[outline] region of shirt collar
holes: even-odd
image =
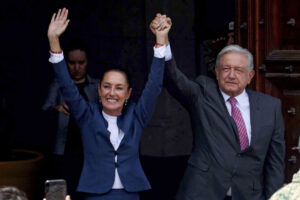
[[[117,117],[115,116],[110,115],[106,113],[102,110],[102,113],[104,117],[107,121],[114,122],[118,121],[117,120]]]
[[[245,88],[242,93],[237,96],[234,97],[240,105],[243,104],[243,103],[248,101],[248,93],[247,95]],[[231,96],[228,95],[220,89],[220,90],[225,102],[229,101],[228,100]]]

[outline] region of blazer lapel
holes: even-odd
[[[212,105],[209,106],[215,107],[215,105],[220,105],[214,110],[219,113],[223,116],[227,124],[230,131],[231,133],[233,130],[234,134],[234,135],[238,142],[239,142],[238,132],[237,128],[233,119],[230,115],[226,106],[224,98],[221,92],[217,82],[215,80],[215,84],[208,85],[207,92],[208,93],[203,95],[206,97],[206,104],[210,104]],[[215,101],[215,103],[211,104],[210,101]]]
[[[228,126],[232,129],[229,129],[231,134],[233,132],[229,137],[234,137],[234,140],[232,140],[236,150],[239,151],[240,151],[239,138],[237,127],[234,120],[233,119],[230,115],[227,108],[222,94],[221,93],[220,89],[218,89],[218,94],[220,103],[222,104],[222,108],[221,112],[224,113],[225,113],[224,119],[228,122]]]
[[[124,132],[124,136],[119,146],[120,149],[123,145],[125,143],[130,139],[128,138],[134,134],[128,134],[132,131],[134,131],[130,128],[132,128],[132,124],[134,120],[134,109],[135,107],[133,103],[132,103],[127,106],[127,107],[123,109],[122,113],[123,114],[118,117],[117,122],[118,127]]]
[[[215,79],[213,84],[211,81],[210,84],[206,84],[206,85],[203,96],[205,97],[205,103],[209,106],[213,108],[216,113],[220,116],[222,116],[222,120],[226,123],[226,127],[224,127],[224,132],[231,142],[232,145],[236,152],[240,152],[240,146],[238,132],[237,127],[234,120],[233,119],[230,115],[226,106],[224,99],[217,82]],[[207,80],[210,81],[210,79]]]
[[[260,108],[259,105],[260,105],[259,101],[259,97],[252,91],[248,89],[246,91],[249,97],[250,111],[250,116],[251,134],[251,142],[250,146],[253,146],[254,141],[255,142],[257,131],[257,124],[258,124],[260,119],[259,116],[260,116],[259,113]]]
[[[102,105],[98,104],[99,116],[101,120],[99,121],[100,123],[100,127],[101,125],[102,129],[101,133],[105,134],[104,135],[104,137],[105,135],[110,142],[110,132],[108,130],[108,123],[104,117],[102,111]]]

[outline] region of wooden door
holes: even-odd
[[[256,90],[266,93],[279,98],[282,100],[282,110],[285,122],[286,156],[286,182],[290,182],[293,174],[299,170],[300,164],[300,152],[299,148],[300,122],[300,0],[236,0],[236,33],[238,43],[252,51],[254,56],[256,76],[254,83],[251,87]],[[244,30],[243,22],[247,20],[247,30]],[[245,12],[247,15],[245,20]]]
[[[283,110],[286,111],[285,117],[286,131],[286,143],[287,147],[286,158],[286,180],[290,181],[292,178],[293,174],[299,170],[300,168],[300,147],[299,149],[300,136],[300,90],[284,90],[283,93],[284,99]]]

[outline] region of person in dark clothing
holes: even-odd
[[[81,199],[81,195],[75,191],[78,183],[83,163],[83,154],[82,143],[80,133],[80,129],[77,125],[73,116],[69,112],[69,108],[64,99],[59,89],[58,80],[54,80],[49,89],[48,96],[45,103],[42,108],[44,110],[50,110],[58,113],[57,131],[53,153],[51,160],[52,165],[51,170],[53,170],[49,178],[64,178],[67,182],[68,191],[71,195],[73,200]],[[97,92],[98,80],[91,77],[87,74],[88,60],[89,54],[87,46],[81,40],[72,40],[67,47],[65,52],[68,70],[71,77],[77,87],[79,92],[86,101],[97,102],[99,98]]]

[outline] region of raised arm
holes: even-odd
[[[198,92],[198,86],[195,82],[190,80],[177,68],[175,60],[172,55],[170,48],[170,46],[168,46],[170,52],[165,54],[169,54],[169,60],[165,63],[164,84],[170,94],[176,98],[182,105],[188,109],[191,108],[196,97]],[[151,22],[150,27],[151,30],[156,37],[158,41],[165,41],[164,45],[169,45],[168,35],[168,31],[162,31],[165,27],[165,23],[172,24],[171,20],[167,17],[158,13],[153,21]]]
[[[161,91],[162,87],[164,69],[165,59],[164,52],[166,48],[164,44],[168,43],[167,37],[163,37],[168,33],[171,27],[171,24],[164,22],[158,25],[160,26],[160,29],[155,30],[156,34],[162,36],[160,37],[156,37],[156,44],[154,48],[154,56],[152,62],[151,68],[146,85],[138,102],[135,110],[138,117],[142,125],[142,126],[146,126],[150,119],[155,109],[156,103],[157,103],[157,99]],[[157,54],[156,51],[163,51]]]
[[[86,114],[89,112],[86,112],[88,108],[88,104],[80,94],[77,88],[68,71],[66,63],[63,58],[62,50],[60,46],[59,38],[67,28],[69,22],[68,15],[68,10],[65,8],[57,10],[59,11],[53,14],[48,30],[48,38],[50,46],[51,57],[50,58],[50,62],[52,62],[56,78],[58,84],[64,100],[67,102],[68,108],[64,103],[63,108],[67,110],[70,108],[71,115],[75,118],[78,123],[79,127],[84,123],[83,119],[87,119]]]
[[[66,29],[70,20],[68,18],[67,20],[68,14],[68,10],[66,8],[60,9],[59,8],[58,12],[53,14],[52,17],[51,21],[48,28],[48,38],[51,52],[60,52],[62,51],[60,45],[59,38],[63,33]]]

